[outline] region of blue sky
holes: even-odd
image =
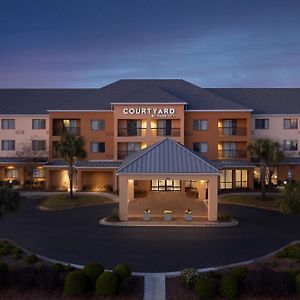
[[[300,0],[250,0],[213,0],[209,1],[193,0],[178,1],[156,0],[91,0],[79,1],[53,0],[25,1],[7,0],[0,3],[0,88],[61,87],[99,87],[122,78],[182,78],[204,87],[300,87]]]

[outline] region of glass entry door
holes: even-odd
[[[152,180],[151,183],[151,190],[154,191],[181,191],[181,181],[179,180]]]

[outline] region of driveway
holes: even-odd
[[[229,205],[220,205],[220,212],[234,217],[241,223],[237,226],[230,228],[171,228],[121,227],[99,226],[98,220],[111,214],[112,209],[117,207],[117,204],[112,204],[93,207],[79,208],[55,212],[38,211],[36,207],[40,200],[36,198],[28,198],[21,201],[19,211],[13,214],[4,216],[0,221],[0,237],[11,239],[28,250],[52,258],[78,264],[84,264],[91,261],[100,261],[108,268],[119,262],[129,263],[134,271],[139,272],[177,271],[190,266],[201,268],[228,264],[243,261],[264,255],[281,247],[291,241],[300,239],[300,215],[285,216],[278,213],[252,208]]]

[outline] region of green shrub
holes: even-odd
[[[38,258],[35,254],[31,254],[26,257],[26,261],[28,264],[32,264],[36,263],[39,259]]]
[[[183,270],[182,269],[181,276],[181,280],[184,286],[190,289],[193,289],[197,280],[200,276],[200,274],[198,270],[193,268],[187,268]]]
[[[113,296],[117,294],[118,288],[118,279],[117,275],[113,272],[104,271],[99,277],[96,282],[96,295],[99,296]]]
[[[65,267],[64,265],[60,263],[57,263],[52,266],[52,267],[55,272],[60,273],[61,273],[65,271]]]
[[[2,286],[7,284],[8,280],[8,265],[4,263],[0,263],[0,285]]]
[[[194,289],[196,294],[202,299],[211,299],[215,296],[216,296],[218,288],[218,284],[216,279],[213,275],[209,274],[204,274],[206,275],[201,275],[198,279],[195,284],[195,288]]]
[[[298,260],[300,261],[300,247],[298,246],[288,246],[278,253],[277,253],[276,257],[279,258],[287,258],[291,259]]]
[[[98,277],[103,273],[105,269],[104,266],[99,263],[95,262],[93,262],[88,264],[82,269],[82,270],[88,279],[89,281],[90,288],[93,289],[95,288],[95,285]]]
[[[229,275],[234,278],[237,282],[237,283],[240,288],[244,286],[245,279],[248,272],[248,269],[245,267],[237,267],[230,270]]]
[[[296,276],[295,281],[295,285],[297,294],[300,295],[300,274]]]
[[[237,298],[238,292],[238,285],[237,281],[234,277],[230,276],[226,276],[222,278],[220,285],[220,294],[227,300],[233,300]]]
[[[18,260],[22,259],[22,255],[18,253],[14,253],[13,255],[13,259],[17,261]]]
[[[70,265],[65,265],[64,268],[65,272],[68,272],[66,273],[71,272],[76,270],[76,268],[74,266]]]
[[[127,278],[131,276],[131,271],[130,267],[126,264],[122,263],[118,263],[113,269],[113,270],[116,274],[120,282]]]
[[[65,279],[64,292],[66,295],[75,296],[80,296],[84,295],[87,291],[88,285],[88,280],[82,270],[78,270],[68,273]]]

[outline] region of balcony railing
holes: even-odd
[[[80,134],[80,127],[54,127],[53,130],[53,136],[60,136],[67,132],[71,133],[72,135],[79,136]]]
[[[124,159],[129,156],[136,152],[136,151],[118,151],[118,159]],[[138,151],[140,150],[136,150]]]
[[[151,128],[151,129],[156,131],[156,135],[159,136],[172,136],[176,137],[180,136],[180,128],[169,128],[163,127],[161,128]]]
[[[146,128],[142,127],[144,128],[136,127],[138,128],[118,128],[118,136],[144,136],[146,133]]]
[[[247,151],[245,150],[219,150],[219,158],[224,159],[241,158],[247,158]]]
[[[224,136],[246,136],[247,134],[247,128],[245,127],[220,127],[218,128],[219,132],[219,135]]]

